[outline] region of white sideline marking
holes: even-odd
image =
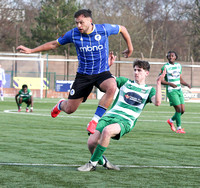
[[[77,167],[82,165],[66,164],[40,164],[34,163],[36,164],[32,163],[0,163],[0,165],[5,166],[44,166],[61,167]],[[185,169],[200,169],[200,166],[149,166],[143,165],[145,166],[141,165],[143,166],[137,165],[117,165],[118,167],[133,168],[168,168]]]

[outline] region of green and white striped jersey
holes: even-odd
[[[156,91],[155,88],[146,85],[140,85],[135,82],[128,79],[124,77],[118,77],[117,79],[116,77],[117,86],[119,90],[118,94],[111,108],[105,115],[106,116],[116,117],[119,119],[128,120],[129,125],[130,123],[130,128],[132,129],[137,119],[141,113],[146,104],[146,103],[151,102],[151,98],[155,95]]]
[[[23,89],[21,89],[18,94],[20,95],[18,96],[24,98],[32,96],[32,93],[30,89],[27,89],[27,92],[24,92]]]
[[[182,73],[182,66],[178,63],[170,64],[169,62],[167,63],[161,68],[161,73],[166,67],[166,69],[165,81],[172,83],[178,86],[175,88],[172,87],[168,85],[166,85],[166,88],[167,92],[172,92],[174,90],[180,90],[181,88],[180,80],[180,76]]]

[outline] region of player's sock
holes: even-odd
[[[178,128],[181,124],[181,113],[179,112],[175,112],[174,116],[172,118],[173,121],[175,118],[176,122],[176,124]]]
[[[95,113],[94,117],[91,119],[94,120],[95,122],[99,122],[98,121],[103,115],[107,109],[108,108],[106,108],[102,106],[98,105],[98,106]]]
[[[98,144],[90,160],[90,161],[94,162],[98,162],[102,156],[106,149],[106,147],[104,147],[99,144]]]
[[[101,156],[98,162],[100,165],[104,165],[105,164],[105,160],[104,160],[103,156]]]
[[[181,126],[179,126],[178,125],[177,130],[180,130],[181,128]]]
[[[93,162],[93,161],[90,160],[90,162],[93,166],[97,167],[96,166],[98,162],[98,161]]]
[[[181,113],[179,112],[175,112],[174,116],[170,119],[172,119],[172,121],[176,121],[177,126],[179,126],[181,123]],[[177,123],[178,123],[178,124],[177,125]]]
[[[58,108],[57,106],[58,110],[61,110],[61,105],[63,101],[61,101],[58,106]]]

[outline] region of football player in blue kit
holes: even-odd
[[[124,26],[119,25],[105,24],[94,24],[92,21],[92,14],[91,10],[87,9],[81,9],[74,14],[75,22],[77,27],[67,32],[62,36],[56,40],[46,43],[33,49],[31,49],[21,45],[16,48],[22,53],[32,53],[55,49],[60,46],[68,43],[72,43],[75,45],[78,59],[79,63],[75,80],[71,88],[69,95],[68,100],[62,99],[54,106],[51,112],[51,116],[54,118],[62,111],[68,114],[75,112],[81,103],[86,101],[94,86],[95,86],[105,93],[99,102],[99,103],[93,118],[89,123],[87,127],[87,132],[94,134],[98,121],[103,115],[112,102],[117,87],[115,80],[110,72],[108,60],[109,54],[109,46],[108,37],[111,35],[115,35],[121,33],[127,45],[127,49],[123,53],[126,58],[130,57],[133,51],[133,48],[130,36],[127,30]]]

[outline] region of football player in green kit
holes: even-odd
[[[166,90],[167,96],[169,100],[170,104],[170,106],[173,106],[175,110],[175,113],[172,118],[168,119],[167,122],[170,126],[172,131],[176,132],[177,133],[185,133],[184,129],[181,126],[181,116],[185,111],[184,98],[183,93],[181,88],[181,84],[188,87],[189,88],[191,88],[191,86],[184,81],[182,77],[182,66],[178,63],[174,61],[176,61],[178,57],[175,51],[169,51],[167,54],[168,63],[166,63],[161,69],[161,73],[165,68],[166,70],[166,75],[162,82],[163,85],[166,85]],[[173,121],[176,121],[177,131],[174,125]]]
[[[109,144],[111,138],[118,140],[124,135],[130,132],[134,127],[139,116],[147,103],[152,103],[158,107],[161,103],[161,82],[165,75],[165,71],[158,77],[157,82],[156,89],[152,87],[145,84],[145,79],[149,74],[150,66],[147,61],[136,60],[133,65],[135,79],[133,81],[128,79],[129,78],[121,77],[116,78],[117,86],[119,90],[118,94],[110,110],[100,119],[98,123],[94,134],[91,134],[88,140],[88,147],[92,156],[88,163],[78,168],[78,171],[91,171],[95,170],[98,163],[108,169],[115,170],[120,170],[118,166],[111,164],[103,155]]]
[[[18,112],[22,111],[21,110],[22,103],[25,102],[27,104],[26,111],[27,112],[29,112],[29,107],[31,104],[30,112],[33,112],[33,98],[32,93],[30,89],[28,89],[28,86],[24,84],[22,87],[22,88],[15,97],[16,102],[18,107]]]

